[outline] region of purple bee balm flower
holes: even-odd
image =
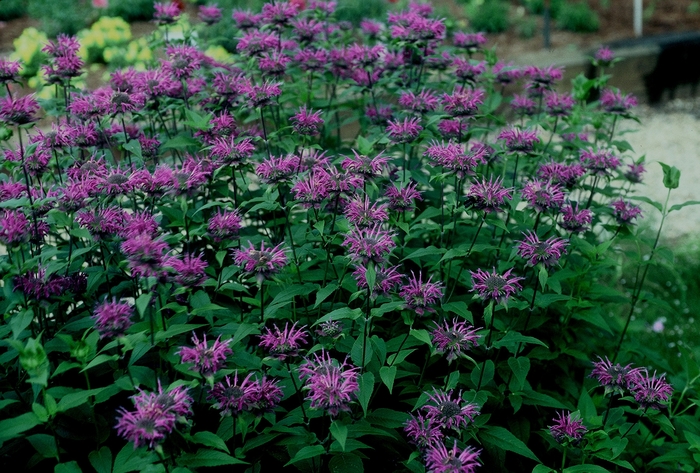
[[[566,164],[554,162],[541,164],[537,174],[540,179],[562,185],[569,189],[573,188],[577,183],[579,178],[585,174],[585,169],[581,164],[577,163]]]
[[[7,84],[11,82],[17,82],[19,79],[19,74],[20,66],[19,62],[12,61],[2,58],[0,61],[0,84]]]
[[[455,57],[452,64],[455,69],[455,76],[461,80],[473,84],[477,82],[479,78],[486,70],[486,65],[485,61],[477,62],[471,62],[470,60],[457,57]]]
[[[267,350],[272,357],[284,360],[288,357],[297,357],[301,345],[308,343],[306,330],[306,326],[296,327],[296,321],[290,328],[286,322],[284,330],[281,331],[277,325],[273,325],[273,331],[266,327],[265,332],[260,337],[260,341],[259,345]]]
[[[158,393],[149,393],[142,391],[137,395],[131,397],[135,407],[135,411],[128,411],[122,407],[117,411],[121,414],[115,427],[120,436],[134,443],[134,447],[147,446],[152,449],[157,447],[160,442],[173,430],[177,421],[186,422],[185,415],[191,413],[192,398],[187,394],[186,388],[180,386],[168,392],[163,392],[159,382]]]
[[[353,366],[345,361],[341,363],[331,357],[328,352],[322,350],[320,356],[315,352],[312,358],[308,358],[299,368],[299,378],[305,381],[304,389],[308,390],[307,399],[311,401],[311,407],[326,410],[330,416],[336,417],[341,411],[350,411],[349,404],[355,397],[359,390],[359,386],[357,381],[359,368]]]
[[[219,242],[237,237],[242,225],[242,219],[238,211],[234,210],[235,211],[229,211],[219,212],[209,219],[207,228],[207,232],[215,242]]]
[[[484,90],[478,89],[473,90],[466,88],[458,87],[454,90],[452,95],[443,94],[442,102],[445,112],[455,117],[474,117],[477,113],[479,108],[483,103],[483,99],[485,95]]]
[[[552,209],[557,210],[563,205],[565,198],[565,194],[560,185],[536,179],[527,183],[521,192],[522,197],[527,201],[529,205],[539,212],[544,212]]]
[[[435,328],[431,333],[433,345],[438,353],[446,353],[448,362],[451,362],[461,356],[467,351],[474,347],[478,346],[478,341],[481,336],[476,333],[477,329],[463,321],[454,318],[451,325],[445,320],[444,325],[436,324]]]
[[[362,20],[360,24],[360,29],[361,27],[362,32],[370,38],[376,38],[381,32],[384,28],[384,24],[380,22],[375,21],[371,20]]]
[[[372,124],[380,126],[384,126],[388,125],[389,121],[393,116],[393,110],[391,106],[385,105],[381,105],[376,108],[372,105],[366,107],[365,114]]]
[[[379,294],[387,295],[391,291],[400,283],[402,276],[397,267],[391,267],[377,266],[375,269],[375,282],[372,291],[372,297],[375,297]],[[356,270],[353,272],[353,276],[357,282],[358,288],[365,289],[368,287],[366,277],[367,268],[363,266],[358,266]]]
[[[432,445],[440,443],[444,436],[439,426],[432,419],[424,417],[420,412],[417,416],[411,415],[411,418],[404,424],[404,431],[409,438],[409,442],[421,449],[429,448]]]
[[[154,12],[153,21],[158,24],[161,25],[171,24],[177,21],[181,13],[180,8],[176,2],[163,3],[157,2],[154,5]]]
[[[516,153],[521,153],[526,154],[532,152],[534,148],[534,144],[540,142],[536,131],[528,130],[524,130],[512,127],[502,131],[498,136],[498,140],[504,140],[506,148],[511,152]]]
[[[525,279],[521,277],[511,276],[512,268],[501,275],[496,272],[495,267],[492,273],[479,269],[475,272],[471,270],[472,282],[472,287],[471,292],[477,292],[478,296],[486,301],[492,300],[498,303],[506,303],[509,297],[523,289],[519,281]]]
[[[535,232],[529,231],[525,234],[525,239],[518,244],[518,254],[523,258],[528,260],[527,265],[534,266],[541,262],[547,269],[557,264],[562,255],[566,253],[566,249],[569,243],[561,238],[555,237],[551,237],[545,241],[541,241]]]
[[[526,87],[530,96],[537,97],[541,97],[546,90],[551,90],[556,81],[563,79],[563,69],[552,66],[543,67],[529,66],[524,69],[524,75],[530,79],[530,81]]]
[[[572,417],[571,411],[567,413],[559,412],[554,420],[555,424],[549,427],[550,432],[554,439],[560,444],[565,443],[579,443],[583,436],[588,430],[583,424],[582,420],[576,417]]]
[[[6,210],[0,215],[0,243],[10,246],[25,242],[29,239],[30,233],[30,222],[22,211]]]
[[[167,243],[163,240],[159,238],[154,238],[150,235],[145,233],[132,235],[121,244],[121,249],[127,258],[130,269],[133,276],[147,277],[154,276],[158,277],[166,275],[163,267],[165,255],[169,248]]]
[[[290,118],[294,131],[300,135],[309,136],[318,134],[325,121],[321,117],[321,110],[314,112],[303,106],[295,115]]]
[[[537,109],[537,103],[529,97],[525,96],[516,95],[514,95],[510,105],[516,114],[523,116],[530,116],[534,115]]]
[[[210,377],[225,366],[226,357],[232,353],[230,346],[231,339],[220,342],[220,335],[209,347],[205,333],[201,342],[193,332],[192,341],[195,347],[181,347],[178,353],[181,358],[181,363],[192,363],[193,365],[190,369],[198,372],[205,377]]]
[[[343,244],[347,249],[348,254],[351,259],[362,265],[366,265],[371,261],[378,264],[384,262],[388,254],[392,251],[396,244],[393,240],[394,233],[382,229],[380,224],[376,224],[368,228],[361,228],[355,227],[347,234]]]
[[[388,205],[384,203],[371,202],[368,196],[363,197],[356,195],[347,203],[344,214],[349,223],[359,228],[367,228],[385,222],[389,219],[388,210]]]
[[[222,164],[231,167],[237,168],[244,164],[246,159],[250,158],[255,150],[255,145],[251,138],[245,138],[238,140],[232,135],[227,137],[220,137],[214,138],[213,143],[210,153],[211,158],[218,161]]]
[[[14,290],[22,292],[28,300],[50,300],[52,297],[62,295],[66,290],[71,282],[66,278],[54,273],[47,275],[45,267],[40,267],[34,272],[28,272],[14,278]]]
[[[174,278],[175,282],[186,287],[193,287],[200,286],[206,278],[205,270],[208,265],[202,253],[197,256],[187,253],[182,256],[182,259],[176,258],[170,258],[166,263],[174,270]]]
[[[217,4],[212,5],[202,5],[199,7],[198,16],[201,21],[208,25],[212,25],[217,23],[221,20],[222,16],[222,11]]]
[[[125,217],[125,221],[121,231],[119,235],[125,238],[129,238],[134,235],[145,233],[155,237],[157,233],[159,226],[154,216],[146,211],[141,212],[137,212],[133,214],[127,214]]]
[[[277,157],[273,156],[266,159],[256,167],[256,174],[260,177],[263,182],[270,184],[276,184],[289,179],[294,174],[297,169],[298,159],[292,156],[283,156]]]
[[[386,132],[394,143],[409,143],[415,141],[418,137],[423,128],[420,124],[420,118],[416,117],[410,118],[407,117],[402,121],[397,120],[393,121],[390,120],[386,130]]]
[[[122,232],[126,216],[125,212],[121,208],[109,207],[105,207],[92,210],[86,209],[76,213],[75,219],[81,227],[87,228],[95,240],[101,240],[121,233]]]
[[[366,178],[370,178],[381,175],[384,170],[388,167],[389,157],[383,156],[382,153],[374,157],[370,157],[359,154],[353,149],[354,157],[347,157],[342,161],[341,166],[346,171],[360,175]]]
[[[236,49],[241,53],[250,56],[257,56],[266,51],[275,48],[277,45],[277,37],[270,32],[264,32],[256,30],[248,31],[243,37],[239,39]]]
[[[596,378],[601,385],[605,388],[605,394],[614,393],[622,395],[625,389],[629,389],[641,375],[641,368],[632,368],[631,364],[624,366],[618,363],[613,364],[606,356],[604,359],[599,356],[599,362],[593,362],[594,367],[590,375],[591,378]]]
[[[625,178],[632,183],[642,183],[642,176],[646,171],[645,167],[644,167],[643,163],[633,163],[629,164],[624,174]]]
[[[39,118],[36,115],[40,108],[33,95],[28,95],[19,97],[13,97],[8,95],[0,100],[0,119],[10,125],[24,125],[35,121]]]
[[[256,407],[260,398],[260,390],[259,385],[255,380],[251,380],[253,373],[249,373],[239,384],[238,373],[236,370],[232,383],[229,376],[225,376],[224,380],[215,384],[207,398],[214,401],[214,407],[219,410],[222,416],[235,415],[245,411],[249,411]]]
[[[449,451],[442,442],[435,443],[428,448],[425,460],[428,473],[474,473],[480,465],[478,459],[481,451],[468,447],[462,450],[457,447],[457,440],[454,440],[453,447]]]
[[[267,3],[263,6],[262,13],[262,17],[265,22],[276,27],[280,27],[287,24],[298,14],[299,10],[297,4],[290,2],[277,2],[275,3]]]
[[[577,204],[570,204],[562,207],[562,221],[559,225],[564,229],[571,232],[578,233],[587,230],[591,223],[592,219],[592,212],[587,209],[579,209]]]
[[[482,210],[486,213],[501,212],[506,199],[512,199],[512,188],[507,188],[503,187],[501,177],[494,179],[492,178],[487,182],[484,177],[481,182],[475,180],[467,192],[467,203],[478,210]]]
[[[296,199],[301,202],[305,208],[320,208],[323,201],[329,196],[330,192],[327,180],[322,172],[318,171],[313,171],[307,174],[294,184],[291,190],[294,194]]]
[[[591,148],[581,151],[580,162],[592,175],[603,176],[607,176],[611,175],[612,171],[618,168],[620,164],[619,158],[615,157],[610,150],[594,150]]]
[[[415,206],[415,200],[423,200],[421,192],[417,190],[417,185],[415,182],[411,182],[401,187],[390,186],[385,192],[384,196],[389,199],[389,208],[395,211],[404,212],[413,210]]]
[[[434,388],[432,393],[427,393],[429,400],[422,408],[425,413],[427,418],[433,421],[443,429],[451,429],[459,431],[462,428],[466,428],[480,414],[479,407],[475,404],[463,401],[461,397],[461,391],[456,397],[453,390],[448,391],[438,390]]]
[[[260,85],[252,85],[246,88],[245,93],[248,97],[249,105],[253,108],[263,107],[272,104],[273,98],[278,97],[281,93],[281,84],[279,83],[264,82]]]
[[[492,71],[495,76],[495,81],[500,84],[504,86],[513,83],[519,79],[523,76],[523,71],[510,63],[506,64],[507,63],[498,62],[493,66]]]
[[[92,317],[95,321],[95,328],[99,333],[101,338],[122,336],[126,330],[132,325],[131,317],[134,312],[132,305],[122,302],[117,302],[116,298],[113,298],[112,302],[104,302],[98,305],[95,309]]]
[[[613,215],[619,225],[631,224],[633,220],[639,217],[642,212],[640,207],[620,199],[611,202],[611,206],[613,209]]]
[[[598,65],[603,67],[607,66],[611,64],[615,57],[614,52],[606,46],[603,46],[596,51],[594,58]]]
[[[565,117],[570,115],[572,109],[575,104],[574,98],[569,94],[559,94],[553,91],[549,91],[544,93],[545,109],[548,115],[555,117]]]
[[[316,334],[322,337],[337,338],[343,333],[344,326],[340,321],[335,321],[331,319],[331,320],[326,321],[319,324],[319,329],[315,330]]]
[[[606,88],[601,94],[600,103],[601,107],[608,113],[619,115],[625,115],[629,113],[630,109],[637,106],[637,101],[635,97],[630,94],[624,95],[619,91],[616,92]]]
[[[411,91],[404,91],[399,98],[398,103],[405,108],[421,114],[436,110],[439,104],[439,99],[432,91],[423,89],[418,95],[415,94]]]
[[[487,41],[486,35],[482,32],[473,33],[455,32],[453,39],[454,46],[467,49],[468,52],[472,53],[478,51]]]
[[[237,27],[242,30],[245,31],[249,29],[256,28],[259,26],[262,20],[262,15],[253,13],[249,10],[233,10],[232,14],[232,18],[235,22]]]
[[[266,378],[264,375],[261,380],[256,382],[258,393],[257,392],[258,397],[257,404],[255,405],[253,410],[259,414],[272,411],[277,406],[284,396],[284,392],[280,389],[278,380]]]
[[[266,52],[262,53],[258,60],[258,66],[261,72],[262,72],[267,76],[275,77],[279,78],[285,74],[288,63],[291,62],[291,58],[280,52],[274,51],[272,52]]]
[[[251,242],[249,242],[249,247],[244,249],[238,249],[234,250],[233,255],[234,261],[238,266],[242,266],[246,272],[254,274],[256,279],[259,284],[273,275],[279,273],[282,268],[287,265],[287,257],[282,243],[272,248],[266,248],[263,240],[259,250],[255,248]]]
[[[324,49],[313,50],[305,49],[297,52],[294,57],[294,61],[301,70],[306,71],[323,71],[329,61],[329,53]]]
[[[364,176],[356,174],[351,171],[341,172],[334,166],[320,167],[316,172],[320,174],[320,178],[323,182],[328,192],[337,199],[341,193],[348,192],[346,193],[354,192],[363,187],[364,180]]]
[[[664,407],[664,403],[669,401],[673,393],[673,388],[665,379],[665,374],[657,377],[655,372],[651,376],[646,370],[642,370],[638,374],[630,386],[630,390],[639,404],[645,410],[649,408],[659,410]]]
[[[436,283],[432,282],[432,276],[425,282],[423,282],[421,273],[417,278],[412,271],[412,275],[408,279],[408,283],[400,290],[400,295],[406,303],[406,308],[414,311],[420,316],[435,312],[432,306],[438,302],[443,296],[443,285],[439,282]]]
[[[439,122],[437,126],[439,134],[445,139],[452,140],[450,139],[462,140],[462,137],[466,136],[469,126],[468,122],[466,120],[458,119],[444,119]]]
[[[181,45],[177,46],[169,46],[165,49],[168,60],[162,62],[162,69],[178,82],[184,79],[188,79],[195,71],[200,69],[204,56],[199,50],[192,46]]]

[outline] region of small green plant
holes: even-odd
[[[557,17],[557,23],[559,28],[564,30],[583,33],[594,32],[599,29],[599,20],[597,15],[585,2],[571,3],[564,4],[560,10]]]
[[[540,14],[540,15],[544,13],[545,0],[528,0],[525,2],[529,11],[534,14]],[[557,18],[560,11],[566,0],[550,0],[550,14],[552,18]]]
[[[471,26],[474,30],[490,33],[499,33],[507,30],[509,25],[508,14],[509,9],[508,4],[500,0],[486,0],[480,3],[476,3],[467,8],[469,19]]]
[[[114,17],[120,17],[129,22],[138,21],[150,21],[153,17],[154,8],[153,6],[154,2],[150,0],[110,0],[107,11],[107,15]]]
[[[39,19],[41,23],[42,29],[49,37],[55,37],[59,34],[64,34],[73,35],[87,26],[88,20],[85,7],[73,0],[53,0],[49,2],[42,0],[30,0],[28,4],[28,12],[31,17]]]
[[[22,0],[2,0],[0,3],[0,21],[5,21],[14,19],[19,18],[25,15],[27,11],[27,6],[26,1]]]

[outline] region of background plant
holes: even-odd
[[[635,315],[649,305],[668,306],[653,291],[657,269],[668,267],[672,258],[660,237],[664,220],[684,205],[670,206],[634,193],[647,165],[618,133],[621,120],[633,119],[634,98],[607,87],[607,76],[561,84],[562,70],[552,67],[517,68],[499,61],[481,33],[461,32],[445,43],[445,24],[423,3],[393,13],[386,24],[367,22],[358,31],[337,26],[332,4],[310,2],[304,10],[278,1],[259,12],[236,11],[236,52],[219,61],[203,53],[209,44],[194,41],[198,30],[174,5],[155,5],[159,28],[148,40],[154,57],[144,70],[119,69],[97,91],[78,88],[83,70],[77,38],[63,37],[45,45],[44,79],[55,93],[40,104],[17,85],[19,65],[2,62],[5,95],[0,102],[0,117],[6,128],[0,185],[1,299],[0,455],[17,470],[100,471],[193,471],[212,466],[252,471],[292,467],[305,471],[450,471],[641,471],[697,469],[697,348],[656,346],[637,332]],[[638,230],[639,201],[649,203],[662,217],[651,236]],[[663,165],[668,193],[679,186],[679,170]],[[602,89],[599,101],[588,101],[592,89]]]

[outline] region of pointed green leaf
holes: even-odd
[[[371,372],[367,372],[362,375],[358,378],[359,389],[358,400],[363,409],[365,417],[367,415],[367,411],[369,403],[374,387],[375,377]]]
[[[530,360],[526,357],[513,358],[513,357],[508,359],[508,364],[512,371],[515,378],[511,381],[512,391],[520,391],[525,385],[527,375],[530,369]]]
[[[535,454],[529,449],[525,443],[503,427],[486,425],[479,433],[480,439],[484,442],[515,453],[535,461],[539,461]]]
[[[100,450],[91,452],[88,457],[90,463],[96,471],[98,473],[112,473],[112,455],[111,451],[108,447],[104,446]]]
[[[397,366],[384,366],[380,368],[379,373],[383,383],[386,385],[391,395],[393,390],[393,386],[397,371]]]
[[[670,166],[664,163],[659,162],[663,170],[664,177],[663,178],[663,182],[664,186],[668,189],[674,189],[678,188],[681,174],[680,170],[674,166]]]
[[[345,446],[348,434],[348,429],[347,425],[342,424],[337,421],[332,422],[330,427],[330,431],[333,436],[339,443],[343,451],[345,450]]]
[[[311,446],[308,446],[301,448],[288,463],[283,466],[286,467],[297,462],[308,459],[317,457],[325,453],[324,447],[320,445],[315,445]]]

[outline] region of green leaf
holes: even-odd
[[[628,199],[632,200],[644,202],[652,206],[658,210],[659,212],[663,212],[663,208],[662,204],[647,197],[643,196],[632,196]]]
[[[146,311],[150,303],[151,299],[151,292],[146,292],[148,293],[141,294],[136,300],[135,304],[138,312],[141,318],[145,318]]]
[[[367,372],[362,375],[358,378],[359,389],[358,400],[360,404],[363,409],[365,417],[367,414],[367,410],[369,403],[374,387],[375,377],[371,372]]]
[[[402,427],[409,418],[409,414],[403,411],[398,411],[386,408],[380,408],[371,412],[365,419],[373,425],[376,425],[391,429],[399,428]]]
[[[228,448],[225,443],[220,437],[213,433],[208,431],[202,431],[198,432],[192,436],[192,440],[196,443],[209,447],[211,447],[225,452],[230,453]]]
[[[329,462],[328,467],[330,473],[363,473],[364,471],[362,459],[357,455],[350,453],[341,453],[333,456]]]
[[[82,473],[81,469],[76,461],[69,461],[71,462],[57,464],[54,468],[54,473]]]
[[[325,453],[324,447],[320,445],[315,445],[311,446],[308,446],[301,448],[288,463],[283,466],[286,467],[297,462],[308,459],[317,457]]]
[[[342,424],[337,420],[332,423],[330,427],[330,431],[333,436],[339,443],[343,451],[345,450],[345,446],[348,434],[348,429],[347,425]]]
[[[365,273],[365,277],[367,285],[368,290],[371,294],[375,286],[376,280],[376,270],[374,266],[374,263],[370,261],[367,265]]]
[[[205,449],[200,449],[195,453],[186,453],[182,455],[177,459],[177,463],[181,466],[194,467],[192,468],[203,467],[210,467],[227,465],[246,464],[247,462],[238,459],[226,453],[217,450]]]
[[[535,467],[532,472],[533,473],[554,473],[557,471],[553,469],[546,466],[546,465],[541,464],[536,466]]]
[[[511,383],[511,391],[520,391],[525,385],[527,375],[530,369],[530,360],[526,357],[513,358],[513,357],[508,359],[508,364],[512,371],[514,376],[514,378]]]
[[[438,248],[432,245],[427,248],[421,248],[411,253],[402,259],[402,261],[409,260],[407,259],[416,260],[426,256],[433,256],[442,255],[446,250],[442,248]]]
[[[89,454],[88,458],[91,464],[97,473],[112,473],[112,455],[111,451],[108,447],[104,446],[99,450],[93,451]]]
[[[670,166],[664,163],[659,162],[663,170],[664,175],[663,182],[664,186],[668,189],[674,189],[678,188],[681,174],[680,170],[674,166]]]
[[[524,442],[516,437],[510,432],[503,427],[486,425],[479,433],[480,439],[484,442],[515,453],[525,457],[539,462],[538,458],[535,455],[527,446]]]
[[[417,330],[411,329],[410,331],[410,335],[419,340],[430,346],[432,346],[432,340],[427,330],[423,329],[419,329]]]
[[[338,286],[332,283],[325,286],[327,287],[322,288],[317,292],[316,297],[316,301],[313,308],[317,308],[327,297],[337,290]]]
[[[12,330],[13,335],[13,339],[18,339],[22,331],[28,327],[31,323],[34,318],[34,314],[32,309],[27,309],[17,314],[13,315],[10,321],[10,326]]]
[[[493,360],[486,360],[485,364],[483,365],[484,371],[483,375],[481,375],[482,365],[480,365],[473,369],[470,376],[472,381],[475,386],[478,386],[481,377],[481,386],[485,386],[493,379],[495,371],[495,366]]]
[[[563,404],[559,401],[548,395],[531,390],[526,390],[518,393],[523,396],[523,400],[524,404],[529,405],[536,405],[546,407],[550,407],[560,409],[569,409],[570,407]]]
[[[544,264],[540,264],[539,266],[538,279],[540,283],[541,290],[544,291],[548,278],[548,274],[546,268]]]
[[[597,465],[587,464],[579,465],[574,466],[564,469],[564,473],[610,473],[609,470]]]
[[[462,301],[458,301],[456,302],[451,302],[442,305],[442,309],[447,312],[451,312],[468,321],[473,324],[473,318],[471,313],[468,309],[466,302]]]
[[[76,392],[67,394],[62,397],[57,406],[58,412],[64,412],[70,409],[81,405],[87,402],[90,396],[96,395],[103,391],[103,390],[107,388],[97,388],[90,390],[83,390]]]
[[[142,149],[140,142],[137,140],[131,140],[124,144],[123,145],[123,149],[131,153],[140,160],[143,160]]]
[[[397,366],[384,366],[380,368],[379,373],[383,383],[386,385],[391,395],[393,390],[393,386],[397,371]]]
[[[119,355],[112,355],[100,354],[93,359],[87,366],[80,371],[83,372],[89,369],[107,362],[111,361],[115,361],[119,359]]]
[[[7,440],[17,437],[22,433],[42,423],[40,419],[32,412],[27,412],[17,417],[0,421],[0,446]]]
[[[668,209],[668,213],[679,210],[687,206],[695,205],[699,205],[700,201],[692,200],[680,204],[676,204],[672,206]]]
[[[52,435],[44,434],[33,434],[35,435],[28,436],[27,439],[39,454],[45,458],[58,458],[58,451],[56,441]],[[80,472],[80,469],[76,470]]]
[[[501,339],[493,343],[493,346],[496,348],[508,347],[512,348],[516,348],[520,343],[527,344],[534,344],[546,347],[548,346],[545,343],[533,337],[525,336],[519,333],[514,331],[510,331],[505,334]]]

